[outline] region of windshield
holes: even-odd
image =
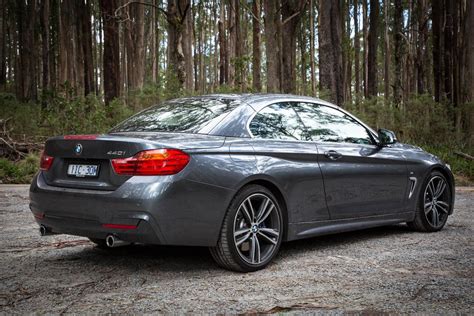
[[[113,128],[110,132],[177,132],[200,133],[209,133],[212,128],[223,119],[226,115],[240,104],[238,101],[230,99],[214,99],[207,98],[203,99],[181,99],[168,101],[156,106],[151,107],[131,117]]]

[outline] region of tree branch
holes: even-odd
[[[281,26],[283,26],[291,20],[297,16],[302,13],[306,5],[307,1],[308,0],[302,0],[301,2],[300,9],[292,15],[287,18],[283,21],[282,20]]]
[[[158,10],[165,15],[168,20],[168,12],[160,7],[151,3],[147,3],[139,1],[130,1],[120,6],[115,10],[114,14],[117,19],[120,15],[117,13],[121,10],[132,4],[138,4],[146,6],[150,6]]]

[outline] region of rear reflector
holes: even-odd
[[[40,161],[40,169],[44,171],[48,171],[50,168],[54,160],[54,157],[46,155],[43,151]]]
[[[112,229],[132,230],[137,228],[137,226],[135,225],[116,224],[103,224],[102,227]]]
[[[67,140],[94,140],[99,136],[97,135],[66,135],[62,137]]]
[[[120,175],[171,175],[180,172],[188,163],[190,158],[188,154],[176,149],[159,149],[157,150],[150,150],[139,152],[135,156],[127,158],[120,158],[111,160],[114,171]]]
[[[33,213],[34,217],[38,219],[44,219],[45,215],[44,213]]]

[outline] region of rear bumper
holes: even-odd
[[[39,225],[43,225],[51,232],[57,234],[67,234],[99,239],[105,239],[107,235],[112,234],[123,241],[151,244],[160,244],[164,242],[158,236],[159,232],[153,229],[154,224],[150,224],[149,218],[136,221],[136,229],[116,229],[104,228],[100,222],[75,218],[63,217],[52,215],[48,215],[41,219],[35,218]],[[36,213],[33,207],[32,212]],[[131,222],[127,220],[126,222]]]
[[[232,190],[172,177],[132,177],[115,191],[105,191],[65,188],[50,186],[44,181],[43,176],[40,172],[33,180],[30,189],[30,208],[33,213],[38,224],[45,226],[54,233],[61,233],[103,239],[109,234],[113,234],[120,239],[125,241],[152,244],[202,246],[214,246],[217,242],[219,232],[225,212],[234,193]],[[134,225],[135,229],[104,228],[102,224],[111,224]]]

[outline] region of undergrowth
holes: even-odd
[[[116,99],[106,107],[101,99],[93,94],[87,97],[72,97],[44,94],[37,103],[20,103],[13,94],[0,93],[0,120],[7,121],[5,127],[13,139],[41,139],[55,135],[76,134],[89,134],[104,133],[119,122],[136,112],[166,99],[193,94],[181,90],[174,94],[168,89],[162,89],[149,84],[136,93],[130,93],[125,99]],[[394,131],[400,141],[420,146],[424,149],[438,156],[449,164],[456,176],[457,185],[474,185],[474,163],[455,154],[456,150],[473,156],[472,133],[464,128],[455,128],[452,124],[454,116],[463,112],[463,117],[469,117],[474,105],[470,104],[458,109],[454,109],[433,101],[432,96],[420,95],[410,99],[402,107],[396,107],[382,98],[364,99],[358,103],[353,102],[343,105],[346,109],[375,129],[386,128]],[[29,183],[38,168],[39,153],[33,153],[16,162],[0,158],[0,181],[4,183]],[[217,92],[232,92],[229,88],[223,87]]]

